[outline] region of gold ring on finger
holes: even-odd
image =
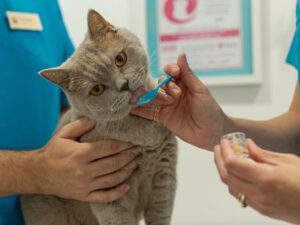
[[[246,196],[244,194],[240,193],[239,193],[237,197],[237,199],[239,202],[242,208],[246,208],[247,206],[246,200],[247,200]]]

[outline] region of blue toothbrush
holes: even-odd
[[[173,77],[172,76],[168,76],[168,77],[158,84],[158,86],[154,89],[146,93],[137,100],[136,105],[140,106],[143,105],[144,105],[150,102],[154,99],[155,99],[158,93],[160,87],[161,87],[172,80]]]

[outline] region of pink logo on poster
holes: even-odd
[[[195,19],[195,17],[194,13],[197,8],[198,2],[200,0],[183,0],[187,3],[186,6],[184,13],[186,16],[186,18],[179,18],[177,17],[175,12],[180,9],[177,9],[176,6],[176,0],[166,0],[166,2],[164,8],[165,15],[169,21],[174,22],[172,23],[180,24],[189,22],[194,19]],[[182,3],[182,0],[181,1]]]

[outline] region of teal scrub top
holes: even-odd
[[[296,26],[296,30],[291,46],[287,59],[287,62],[295,67],[298,71],[298,82],[300,82],[299,75],[300,56],[299,57],[300,49],[300,43],[298,44],[300,36],[300,1],[298,0],[297,0],[296,13],[297,17]]]
[[[74,49],[66,30],[59,7],[57,0],[0,0],[0,135],[0,149],[11,150],[30,150],[40,148],[46,144],[50,138],[58,122],[61,106],[67,104],[66,99],[61,90],[56,86],[47,81],[38,75],[38,71],[46,68],[58,66],[72,54]],[[24,12],[35,13],[39,15],[43,26],[43,31],[38,31],[10,30],[6,16],[6,11]],[[24,225],[19,203],[19,199],[16,195],[0,198],[0,225]]]

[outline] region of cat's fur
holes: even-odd
[[[143,214],[147,225],[166,225],[170,224],[176,188],[176,170],[177,148],[175,137],[161,125],[158,123],[130,115],[130,111],[133,107],[129,103],[134,91],[141,86],[145,86],[149,90],[153,84],[148,72],[148,59],[144,50],[137,37],[125,29],[121,28],[115,28],[96,12],[92,10],[89,14],[88,19],[89,30],[84,40],[72,57],[59,68],[47,70],[40,73],[45,78],[62,87],[68,98],[71,108],[62,119],[58,129],[64,125],[83,116],[95,119],[97,124],[95,129],[82,137],[79,141],[90,142],[106,139],[114,139],[132,143],[136,146],[132,151],[141,153],[142,157],[138,168],[126,182],[131,188],[124,198],[109,204],[91,204],[77,201],[61,199],[53,196],[23,196],[21,202],[26,224],[27,225],[136,225]],[[123,50],[128,56],[127,64],[119,69],[115,64],[115,58]],[[104,93],[98,97],[88,95],[90,90],[99,83],[103,84],[107,87]]]

